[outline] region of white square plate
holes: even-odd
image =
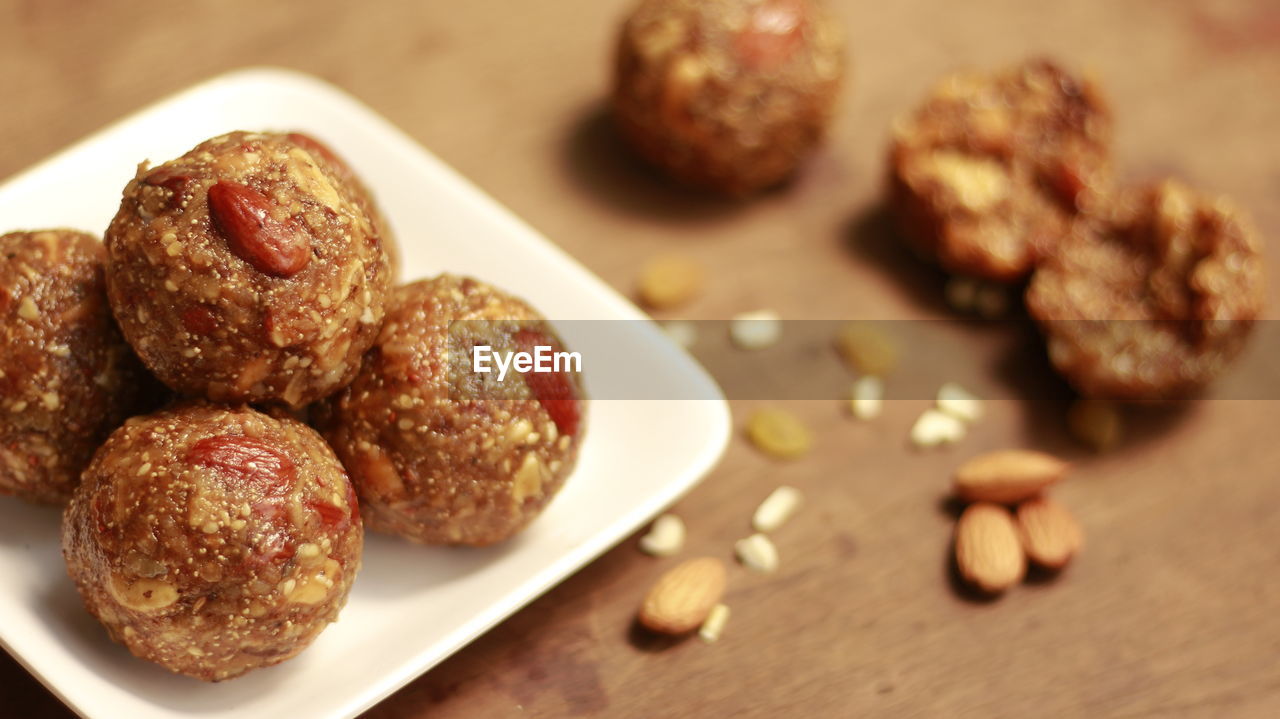
[[[358,101],[319,80],[287,71],[254,68],[223,76],[168,99],[112,126],[0,186],[0,230],[68,226],[100,233],[116,211],[122,188],[143,158],[158,162],[179,155],[203,139],[236,129],[300,129],[330,143],[368,181],[401,239],[405,278],[416,280],[445,270],[475,275],[526,298],[552,320],[631,320],[632,331],[612,333],[615,350],[644,362],[661,397],[715,398],[659,401],[595,400],[590,405],[586,438],[577,471],[543,516],[525,533],[504,546],[482,550],[427,549],[371,534],[363,567],[343,616],[296,660],[216,686],[173,675],[127,654],[83,609],[59,554],[58,513],[0,497],[0,643],[55,693],[83,716],[149,719],[196,713],[206,719],[297,716],[318,719],[352,717],[392,693],[611,547],[694,485],[717,461],[729,437],[729,412],[716,385],[696,363],[671,343],[628,302],[528,226]],[[597,323],[566,322],[560,328],[569,347],[590,343],[590,337],[574,337]],[[590,391],[594,371],[584,351],[585,380]]]

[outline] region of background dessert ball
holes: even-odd
[[[622,28],[617,52],[613,93],[614,114],[623,136],[643,157],[681,181],[735,196],[771,186],[788,177],[820,141],[829,122],[843,73],[843,32],[818,0],[643,0]]]
[[[152,169],[142,166],[124,191],[123,203],[105,235],[108,254],[107,286],[112,306],[123,332],[147,366],[176,391],[221,401],[281,402],[294,408],[325,396],[348,383],[380,327],[392,273],[377,222],[370,216],[368,195],[311,145],[301,144],[284,135],[237,132],[206,141],[179,158]]]
[[[359,567],[363,537],[357,502],[344,470],[325,442],[310,428],[294,420],[267,416],[251,409],[189,404],[125,422],[95,455],[65,515],[62,545],[70,574],[91,613],[134,654],[176,672],[212,682],[289,659],[304,649],[340,613]]]
[[[944,78],[913,113],[896,123],[890,158],[891,202],[900,231],[920,252],[937,260],[947,271],[1000,281],[1015,281],[1030,272],[1037,258],[1068,233],[1073,216],[1094,202],[1109,180],[1110,113],[1093,83],[1075,78],[1048,60],[1034,60],[989,74],[963,73]]]
[[[1055,367],[1085,396],[1124,399],[1168,399],[1188,396],[1217,376],[1242,349],[1265,302],[1263,263],[1251,225],[1225,200],[1201,197],[1180,183],[1167,182],[1122,193],[1105,215],[1078,224],[1075,232],[1036,269],[1026,295],[1027,307],[1047,338],[1050,358]]]
[[[496,372],[486,375],[472,372],[472,346],[487,345],[495,352],[532,351],[538,345],[563,350],[563,344],[542,317],[526,303],[473,279],[446,275],[396,289],[389,304],[387,321],[356,380],[317,411],[317,422],[352,475],[368,527],[427,544],[488,545],[511,537],[537,516],[560,488],[575,464],[582,438],[585,406],[578,372],[514,373],[498,383]]]
[[[108,306],[103,279],[104,248],[95,237],[71,230],[28,231],[0,235],[0,492],[44,503],[67,502],[85,465],[106,435],[156,393],[156,387],[118,331]]]

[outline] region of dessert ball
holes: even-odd
[[[613,110],[622,135],[642,157],[680,181],[730,195],[743,195],[778,183],[790,176],[821,139],[829,123],[843,73],[843,32],[818,0],[643,0],[623,26],[617,50],[613,94]]]
[[[0,492],[43,503],[65,504],[78,482],[81,471],[105,437],[156,392],[156,388],[118,331],[108,306],[103,279],[104,248],[95,237],[68,229],[8,233],[0,238]]]
[[[582,439],[585,405],[578,368],[561,364],[559,372],[512,372],[502,381],[497,372],[474,373],[474,347],[487,346],[493,355],[532,351],[539,346],[563,352],[563,344],[542,317],[526,303],[476,280],[446,275],[395,289],[389,306],[386,323],[355,382],[318,409],[316,421],[352,475],[368,527],[427,544],[489,545],[510,538],[538,515],[557,492],[574,466]]]
[[[1265,301],[1263,263],[1252,227],[1227,201],[1200,196],[1178,182],[1167,182],[1122,193],[1109,211],[1094,219],[1080,221],[1071,235],[1036,269],[1026,295],[1027,307],[1047,338],[1051,363],[1086,397],[1121,399],[1175,399],[1191,395],[1220,373],[1242,348]]]
[[[287,660],[305,649],[340,612],[360,564],[363,536],[356,499],[343,468],[324,441],[310,428],[292,419],[271,417],[253,410],[194,403],[129,420],[108,439],[89,466],[64,518],[63,549],[69,570],[90,612],[132,653],[172,671],[208,681],[219,681]]]
[[[1110,112],[1093,83],[1073,77],[1048,60],[1034,60],[990,74],[960,73],[943,79],[915,111],[895,124],[889,167],[891,203],[900,232],[921,253],[936,260],[949,272],[999,281],[1015,281],[1028,274],[1039,256],[1050,249],[1068,232],[1074,214],[1092,205],[1109,180]]]
[[[153,168],[142,167],[125,189],[122,204],[106,234],[108,294],[121,329],[142,360],[161,380],[180,393],[229,402],[278,402],[295,408],[336,391],[350,381],[381,323],[392,273],[377,220],[370,216],[367,194],[320,152],[285,135],[236,132],[204,142],[182,157]]]

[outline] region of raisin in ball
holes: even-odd
[[[63,528],[63,548],[69,571],[91,613],[132,653],[177,673],[217,682],[287,660],[305,649],[341,611],[361,561],[362,527],[354,492],[338,459],[315,431],[295,420],[268,416],[253,410],[195,403],[128,420],[97,452],[67,511]]]
[[[157,391],[154,384],[119,333],[108,306],[103,277],[104,248],[96,238],[70,229],[8,233],[0,238],[0,492],[43,503],[65,504],[78,482],[80,473],[104,438]]]
[[[1201,196],[1177,182],[1170,181],[1121,193],[1107,213],[1077,224],[1076,230],[1036,269],[1026,295],[1027,308],[1046,335],[1051,362],[1081,394],[1090,397],[1120,399],[1177,399],[1192,395],[1225,369],[1243,347],[1265,302],[1263,262],[1252,226],[1227,201]]]
[[[296,408],[336,391],[352,379],[381,322],[392,273],[379,224],[371,215],[367,194],[312,146],[284,135],[236,132],[204,142],[180,158],[150,169],[144,165],[125,189],[121,207],[107,231],[107,287],[112,306],[123,333],[145,363],[161,380],[180,393],[226,402],[278,402]]]
[[[562,372],[513,374],[498,386],[493,377],[470,372],[470,347],[487,344],[494,352],[528,351],[537,346],[564,348],[551,327],[528,304],[476,280],[446,275],[395,289],[385,325],[354,383],[319,408],[316,421],[352,475],[368,527],[427,544],[489,545],[512,537],[538,515],[557,492],[574,466],[582,439],[585,405],[577,366]]]
[[[1110,113],[1094,83],[1073,77],[1048,60],[1034,60],[989,74],[965,73],[944,78],[914,112],[896,123],[889,164],[891,203],[900,232],[921,253],[935,260],[950,272],[998,281],[1014,281],[1027,276],[1039,256],[1049,250],[1068,233],[1073,216],[1091,205],[1109,182]]]
[[[742,195],[774,185],[790,176],[821,140],[830,120],[843,73],[843,32],[838,24],[817,0],[643,0],[622,28],[617,52],[613,92],[613,110],[622,135],[642,157],[682,182],[730,195]]]

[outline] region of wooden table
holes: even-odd
[[[1280,483],[1276,401],[1214,400],[1175,414],[1145,413],[1122,450],[1095,459],[1076,451],[1062,428],[1063,400],[997,402],[960,447],[923,454],[906,449],[906,430],[927,399],[891,401],[879,421],[856,425],[835,400],[788,404],[816,429],[817,451],[801,461],[783,465],[763,458],[736,438],[721,466],[676,509],[691,527],[687,553],[729,555],[756,503],[781,482],[804,489],[808,509],[775,535],[784,561],[776,576],[750,576],[735,567],[727,600],[735,613],[720,644],[650,642],[631,628],[641,594],[670,563],[643,556],[630,540],[369,713],[370,717],[935,716],[1280,716]],[[945,318],[938,275],[901,252],[876,221],[887,127],[942,72],[961,65],[989,66],[1043,51],[1095,71],[1110,91],[1118,120],[1118,164],[1133,178],[1176,173],[1248,206],[1271,247],[1271,308],[1280,286],[1280,10],[1273,0],[1218,2],[973,0],[838,3],[851,39],[853,67],[830,143],[793,186],[737,207],[687,197],[658,183],[619,153],[600,110],[612,35],[627,2],[471,0],[457,3],[241,2],[158,4],[12,0],[0,7],[0,176],[8,175],[144,104],[226,69],[255,64],[283,65],[319,75],[361,97],[620,289],[630,290],[636,263],[661,250],[681,250],[711,268],[710,289],[686,314],[706,319],[767,306],[787,317]],[[1085,524],[1089,546],[1064,577],[1019,588],[998,602],[976,603],[957,593],[949,578],[947,546],[954,521],[943,503],[949,470],[970,453],[1006,446],[1035,446],[1079,458],[1074,478],[1056,493]],[[7,656],[0,656],[0,716],[65,716],[68,712]],[[955,363],[986,362],[998,340],[975,330]],[[1016,361],[1042,388],[1055,386],[1031,344]],[[738,418],[755,403],[737,401]]]

